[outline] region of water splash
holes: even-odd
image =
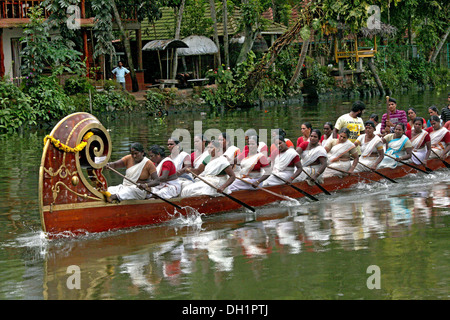
[[[205,214],[201,213],[197,210],[189,206],[183,207],[183,208],[186,212],[186,214],[182,213],[175,209],[175,210],[171,223],[178,225],[189,226],[200,226],[203,222],[202,218]]]

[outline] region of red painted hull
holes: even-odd
[[[99,232],[155,224],[170,220],[177,214],[189,214],[190,210],[183,210],[178,213],[174,207],[160,200],[137,200],[135,201],[124,201],[118,204],[112,204],[101,202],[87,202],[44,206],[41,212],[43,228],[51,238],[66,233],[74,234]],[[209,214],[243,209],[239,204],[226,197],[218,197],[200,196],[202,197],[180,198],[170,199],[170,201],[183,207],[190,207],[203,214]],[[364,172],[358,177],[353,175],[342,178],[334,177],[326,179],[322,186],[331,192],[350,188],[358,182],[373,182],[367,179],[379,181],[382,177],[374,173]],[[236,198],[253,207],[258,207],[270,204],[282,200],[278,197],[262,191],[251,191],[243,190],[231,194]],[[411,173],[416,173],[417,171],[403,164],[395,169],[379,169],[380,172],[393,179],[399,178]],[[304,195],[286,185],[282,185],[266,188],[274,192],[293,198],[300,198]],[[312,195],[323,193],[317,186],[310,186],[305,182],[294,184]],[[439,159],[428,160],[427,166],[433,170],[445,167]],[[450,156],[446,161],[450,162]]]

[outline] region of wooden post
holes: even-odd
[[[4,29],[0,28],[0,77],[3,77],[5,74],[4,55],[3,46],[3,38],[2,33],[3,35],[3,30]]]
[[[138,69],[141,70],[143,69],[143,63],[142,44],[142,34],[141,29],[137,29],[139,30],[136,30],[136,34],[137,50]]]

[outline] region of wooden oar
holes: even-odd
[[[149,193],[157,198],[166,202],[171,205],[180,210],[182,210],[182,207],[166,199],[161,197],[158,195],[150,191],[149,189],[145,188],[145,191]],[[133,181],[116,170],[109,166],[106,166],[107,168],[125,179],[130,182],[137,186],[138,184]]]
[[[318,183],[316,180],[312,179],[312,178],[302,167],[302,171],[317,185],[325,194],[330,195],[331,195],[331,193]]]
[[[390,158],[394,159],[394,160],[410,167],[418,171],[428,174],[430,174],[430,173],[415,166],[400,160],[387,154],[384,155],[387,156]]]
[[[357,173],[345,171],[341,169],[336,168],[328,166],[327,167],[327,168],[343,173],[350,175],[353,175],[363,179],[369,180],[374,182],[383,183],[380,181],[374,180],[367,177],[364,177]]]
[[[390,178],[376,170],[372,169],[368,166],[367,166],[360,162],[357,163],[367,168],[373,172],[392,182],[394,183],[398,183],[398,182],[391,178]]]
[[[293,200],[287,197],[276,193],[267,189],[263,188],[259,186],[257,186],[256,189],[261,190],[276,196],[279,197],[284,200],[290,201]],[[252,185],[252,183],[242,178],[238,177],[236,177],[237,179],[242,181],[247,184]]]
[[[280,177],[272,173],[273,177],[274,176],[285,183],[286,184],[296,190],[300,192],[309,198],[315,201],[319,201],[319,199],[318,199],[312,195],[301,189],[295,186],[291,183]]]
[[[431,149],[431,150],[438,158],[438,159],[442,161],[447,168],[450,168],[450,163],[449,163],[441,158],[436,152],[433,152],[435,151]]]
[[[424,167],[425,167],[426,171],[431,172],[433,172],[433,170],[427,167],[414,153],[413,151],[412,154]]]
[[[255,208],[254,208],[243,202],[239,200],[224,192],[219,192],[222,194],[232,200],[238,203],[247,208],[253,212],[255,212]],[[188,168],[186,170],[202,181],[209,186],[216,190],[217,190],[217,187],[214,186],[202,178],[198,175],[193,172]]]

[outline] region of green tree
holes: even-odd
[[[50,26],[43,17],[43,9],[38,7],[31,7],[29,13],[30,23],[26,25],[24,32],[25,36],[21,38],[21,43],[26,46],[20,53],[22,60],[22,75],[28,78],[25,83],[29,85],[33,84],[34,79],[38,78],[44,71],[47,67],[51,71],[53,75],[59,75],[65,72],[81,74],[85,71],[81,59],[81,53],[74,49],[74,43],[60,36],[50,36]]]

